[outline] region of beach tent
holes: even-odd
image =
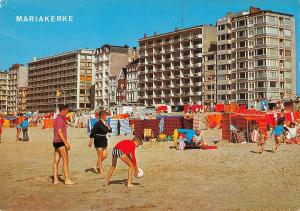
[[[214,114],[209,114],[207,115],[208,123],[208,127],[210,128],[221,127],[222,123],[222,114],[220,113],[212,113]]]
[[[124,135],[129,134],[131,133],[131,129],[129,125],[129,119],[111,119],[110,122],[110,126],[112,129],[112,135],[118,135],[118,120],[120,123],[120,135]]]
[[[238,130],[244,130],[248,136],[249,132],[250,134],[249,128],[251,124],[252,121],[256,121],[258,123],[258,127],[264,130],[265,135],[267,135],[267,117],[265,112],[262,112],[254,110],[246,110],[246,111],[238,113],[226,113],[222,114],[222,139],[225,140],[231,140],[231,136],[230,125],[234,124],[234,126],[236,126]]]

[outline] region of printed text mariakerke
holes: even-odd
[[[73,16],[16,16],[16,22],[34,23],[48,23],[65,22],[72,22],[74,21]]]

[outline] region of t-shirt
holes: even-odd
[[[53,143],[56,143],[63,142],[59,136],[58,133],[58,129],[61,129],[64,137],[65,137],[66,140],[67,138],[67,133],[66,124],[67,124],[63,117],[60,115],[59,115],[55,118],[54,123],[54,136]]]
[[[28,119],[25,119],[22,123],[21,127],[22,125],[22,128],[27,128],[29,126]]]
[[[135,143],[131,140],[123,140],[119,142],[115,147],[117,149],[118,149],[123,152],[123,153],[128,155],[129,154],[131,155],[134,166],[138,165],[137,164],[136,162],[135,151],[136,146]]]

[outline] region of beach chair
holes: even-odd
[[[154,138],[153,130],[150,128],[144,128],[144,133],[143,138],[144,136],[144,141]]]

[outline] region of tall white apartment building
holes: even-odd
[[[36,59],[28,63],[29,71],[29,75],[27,99],[27,110],[32,111],[38,111],[43,113],[52,112],[56,110],[58,104],[68,104],[72,110],[79,112],[94,110],[92,105],[94,100],[91,94],[94,81],[93,77],[94,69],[93,65],[94,59],[94,50],[90,49],[80,49],[72,51]],[[58,97],[57,95],[57,90],[61,93]]]
[[[0,110],[1,112],[6,114],[7,112],[7,107],[8,91],[8,72],[6,71],[0,71]]]
[[[137,59],[133,61],[126,66],[126,102],[129,103],[138,103],[139,95],[138,97],[139,83],[139,70],[138,72],[139,59]]]
[[[262,10],[250,6],[250,10],[238,13],[228,13],[225,18],[218,20],[217,24],[218,30],[218,37],[217,62],[218,66],[217,73],[217,98],[218,102],[228,101],[252,105],[255,99],[261,98],[265,98],[273,100],[290,99],[296,97],[296,79],[295,46],[295,21],[293,15],[267,10]]]
[[[154,106],[158,104],[168,104],[172,106],[177,106],[189,103],[197,103],[202,100],[202,57],[204,52],[207,52],[211,42],[216,40],[216,27],[208,25],[207,26],[201,25],[193,27],[179,30],[176,28],[174,31],[158,35],[155,32],[153,36],[148,37],[145,35],[139,41],[140,54],[139,73],[140,71],[139,93],[140,97],[139,102],[147,106]]]
[[[116,86],[117,82],[116,81],[119,74],[120,70],[130,62],[134,60],[138,56],[134,49],[130,48],[127,46],[115,46],[106,44],[101,47],[96,49],[95,56],[95,77],[96,75],[95,82],[95,104],[96,109],[100,107],[108,109],[108,107],[115,106],[116,100]]]
[[[14,64],[9,68],[8,75],[8,91],[7,106],[7,110],[9,114],[12,114],[19,111],[19,92],[20,88],[22,88],[27,87],[28,83],[28,72],[27,67],[26,67],[21,64]]]

